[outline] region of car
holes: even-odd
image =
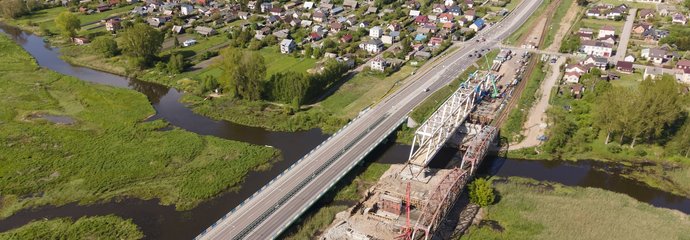
[[[557,59],[556,58],[552,58],[550,62],[552,63],[556,63]]]
[[[424,91],[424,92],[428,92],[430,89],[429,88],[425,88]]]
[[[469,57],[473,57],[475,55],[471,54],[470,53]]]

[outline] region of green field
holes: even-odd
[[[125,220],[119,217],[112,215],[105,216],[83,217],[75,221],[68,218],[46,219],[34,221],[23,226],[9,231],[0,233],[0,239],[90,239],[94,240],[99,239],[113,239],[128,240],[141,239],[145,236],[131,220]]]
[[[19,210],[42,205],[59,205],[74,202],[85,204],[127,197],[147,199],[159,198],[162,204],[175,204],[178,209],[188,209],[203,201],[231,188],[238,188],[244,177],[249,171],[267,167],[278,155],[278,151],[272,148],[198,135],[178,129],[163,131],[158,130],[168,125],[161,120],[149,122],[143,120],[156,113],[144,95],[131,90],[87,83],[75,78],[62,75],[39,67],[29,55],[5,36],[0,36],[0,143],[0,177],[0,187],[2,194],[0,209],[0,218],[8,216]],[[42,115],[53,115],[71,120],[71,124],[54,123]]]
[[[460,239],[690,239],[690,220],[687,215],[680,212],[654,207],[648,204],[640,202],[626,195],[593,188],[567,187],[557,184],[552,184],[526,179],[510,178],[509,182],[495,183],[496,189],[501,197],[497,204],[487,207],[484,220],[492,220],[502,227],[502,231],[495,230],[488,226],[481,227],[473,226],[469,229],[469,233]]]
[[[6,20],[11,24],[19,26],[35,33],[40,33],[39,27],[44,27],[48,29],[53,33],[58,33],[57,27],[54,23],[54,20],[60,13],[70,11],[65,7],[54,7],[33,12],[29,15],[12,20]],[[128,5],[122,7],[116,8],[100,13],[96,13],[88,15],[86,14],[76,13],[81,22],[82,25],[102,20],[108,17],[117,16],[124,14],[132,10],[136,5]],[[98,30],[105,31],[105,27],[100,27]],[[93,25],[85,26],[86,27],[90,27]]]

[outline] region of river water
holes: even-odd
[[[32,55],[42,67],[91,82],[133,89],[146,95],[157,113],[150,119],[162,119],[177,127],[203,135],[209,135],[261,145],[269,145],[281,150],[282,160],[274,164],[269,170],[249,173],[239,191],[224,193],[188,211],[176,211],[173,206],[163,206],[158,204],[158,200],[123,199],[118,201],[81,206],[76,204],[69,204],[61,206],[47,206],[29,210],[24,210],[0,221],[0,231],[5,231],[25,224],[33,220],[46,218],[91,216],[113,214],[126,218],[131,218],[143,231],[148,239],[189,239],[194,237],[248,197],[328,137],[317,129],[298,132],[272,132],[261,128],[249,127],[224,121],[217,121],[194,113],[178,101],[182,94],[175,89],[152,83],[144,82],[69,64],[59,58],[59,49],[50,47],[44,43],[43,39],[15,28],[0,24],[0,31],[8,35]],[[601,188],[625,194],[644,202],[660,207],[675,209],[690,214],[690,199],[654,189],[643,184],[611,173],[611,169],[625,168],[616,164],[591,161],[568,162],[558,161],[530,161],[495,158],[485,162],[482,173],[499,176],[519,176],[561,183],[565,185]],[[406,160],[409,146],[385,143],[375,149],[365,160],[383,163],[401,163]],[[451,157],[454,150],[445,150],[433,161],[442,161]]]

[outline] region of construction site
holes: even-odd
[[[325,240],[354,239],[446,239],[457,233],[462,221],[460,212],[467,206],[467,201],[459,200],[465,186],[475,173],[485,156],[497,146],[498,126],[504,111],[513,101],[513,95],[519,95],[522,79],[531,62],[529,53],[518,50],[514,52],[503,48],[492,63],[486,62],[488,70],[473,72],[459,87],[425,122],[416,129],[408,161],[404,164],[392,165],[382,176],[376,184],[366,191],[365,196],[354,206],[336,215],[336,219],[319,238]],[[457,150],[452,158],[439,159],[435,158],[440,149],[449,147]],[[449,219],[454,224],[446,224]]]

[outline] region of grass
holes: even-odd
[[[85,204],[118,198],[133,197],[145,199],[159,198],[162,204],[175,204],[178,209],[187,209],[228,189],[238,188],[244,177],[250,171],[264,167],[279,155],[277,150],[218,138],[198,135],[178,129],[159,131],[168,124],[162,121],[146,122],[146,118],[156,113],[144,95],[131,90],[86,83],[78,79],[40,68],[30,56],[8,38],[3,35],[0,39],[0,130],[0,163],[0,188],[3,194],[0,206],[0,218],[8,216],[19,210],[42,205],[59,205],[74,202]],[[41,114],[59,115],[72,119],[76,122],[70,125],[56,124],[41,118]]]
[[[637,69],[636,71],[630,74],[626,74],[622,73],[618,74],[621,78],[620,79],[611,81],[611,84],[614,86],[628,87],[637,88],[642,80],[642,73],[640,73]]]
[[[602,0],[597,3],[606,4],[611,4],[615,6],[621,4],[625,4],[631,8],[635,8],[642,9],[646,8],[651,9],[656,9],[657,4],[651,3],[642,3],[633,1],[623,0]]]
[[[518,44],[517,40],[518,41],[523,35],[528,34],[531,29],[535,27],[534,25],[537,24],[537,21],[544,12],[546,8],[551,2],[551,0],[544,0],[540,5],[528,19],[515,31],[508,37],[504,41],[505,44],[510,45]]]
[[[603,19],[598,19],[582,17],[581,19],[579,27],[584,27],[592,29],[597,30],[604,26],[611,26],[615,28],[615,31],[618,36],[621,32],[625,21],[619,21]]]
[[[15,25],[32,32],[40,34],[39,27],[44,27],[48,29],[53,33],[59,33],[58,27],[54,24],[54,20],[60,13],[70,11],[65,7],[55,7],[36,11],[29,15],[21,17],[17,19],[7,19],[8,23]],[[100,13],[96,13],[88,15],[79,13],[75,13],[80,20],[82,25],[94,22],[99,21],[108,17],[121,15],[132,10],[136,5],[128,5],[122,7],[116,8]],[[99,30],[105,31],[105,27],[100,27]]]
[[[526,121],[528,114],[539,94],[538,91],[542,81],[546,77],[546,72],[544,69],[544,62],[539,61],[527,79],[527,81],[525,88],[519,97],[517,107],[510,112],[505,123],[501,128],[501,135],[512,141],[517,142],[521,141],[523,137],[521,134],[523,129],[524,122]]]
[[[473,65],[469,67],[448,85],[447,85],[433,93],[413,109],[409,115],[409,117],[417,123],[421,124],[432,115],[434,111],[440,107],[457,89],[462,82],[466,81],[469,75],[478,70],[486,70],[486,65],[484,64],[487,60],[491,61],[495,58],[499,51],[497,50],[492,50],[481,58],[476,61],[478,68]],[[399,132],[398,130],[396,141],[402,143],[411,144],[413,135],[415,129],[404,126]]]
[[[0,233],[0,239],[94,239],[117,239],[126,240],[141,239],[145,236],[131,220],[125,220],[119,217],[112,215],[105,216],[83,217],[75,221],[68,218],[46,219],[31,222],[21,227],[6,232]]]
[[[547,33],[545,37],[544,42],[540,47],[545,48],[553,43],[555,36],[561,25],[563,18],[567,13],[569,11],[579,11],[579,5],[575,9],[571,9],[574,0],[561,0],[560,5],[557,7],[548,27]]]
[[[470,232],[460,239],[688,239],[690,235],[690,220],[688,216],[679,212],[655,207],[638,201],[626,195],[593,188],[567,187],[557,184],[542,183],[532,180],[517,178],[510,178],[508,182],[495,183],[495,187],[500,197],[499,203],[486,208],[487,215],[484,219],[495,221],[503,227],[503,231],[497,231],[489,227],[483,227],[471,226]]]

